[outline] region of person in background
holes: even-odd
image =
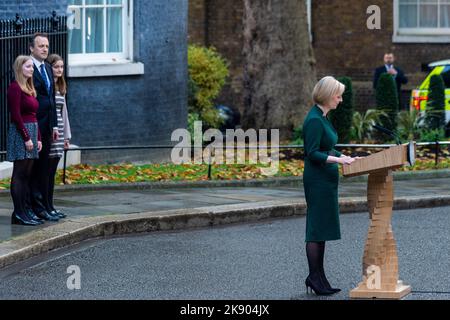
[[[39,153],[39,158],[34,167],[32,175],[31,196],[31,206],[36,215],[45,220],[52,221],[58,221],[60,217],[52,212],[47,202],[49,186],[49,153],[52,142],[58,139],[58,133],[56,109],[53,74],[51,66],[44,61],[48,58],[49,50],[49,42],[47,34],[37,33],[31,39],[30,46],[31,58],[34,64],[34,70],[33,79],[39,103],[39,107],[37,113],[37,118],[42,140],[42,149]]]
[[[64,61],[58,54],[51,54],[47,60],[52,68],[54,78],[56,109],[57,113],[58,135],[58,139],[52,142],[49,155],[49,182],[48,199],[47,203],[52,214],[57,215],[62,218],[66,218],[66,214],[60,211],[55,209],[53,200],[55,180],[55,177],[59,161],[63,155],[64,149],[68,149],[70,144],[71,134],[70,126],[65,96],[67,92],[67,86],[64,75]]]
[[[10,223],[32,226],[44,223],[33,212],[28,206],[28,198],[30,194],[29,186],[34,164],[42,147],[41,139],[36,116],[39,104],[36,98],[36,92],[32,81],[34,68],[32,59],[28,56],[18,56],[15,61],[13,67],[15,78],[8,88],[7,93],[8,109],[10,113],[11,123],[8,133],[7,140],[7,161],[13,162],[13,171],[10,189],[14,207]]]
[[[403,104],[401,93],[401,88],[402,84],[407,84],[408,80],[403,71],[398,66],[394,66],[395,57],[393,53],[385,53],[384,58],[384,65],[376,68],[374,75],[373,83],[373,87],[375,90],[377,89],[378,81],[382,73],[386,73],[390,74],[394,78],[397,88],[399,104],[399,109],[401,110],[406,108]]]

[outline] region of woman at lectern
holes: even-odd
[[[329,75],[321,79],[315,86],[313,92],[314,105],[306,117],[303,126],[303,133],[305,152],[305,164],[303,181],[307,206],[306,229],[306,252],[309,269],[309,274],[305,281],[306,289],[310,288],[318,295],[329,295],[340,291],[340,289],[332,287],[326,278],[323,263],[324,263],[325,241],[341,239],[339,216],[338,192],[339,172],[338,164],[347,165],[352,163],[356,159],[342,154],[333,148],[338,140],[336,131],[327,117],[329,111],[336,109],[342,99],[342,95],[345,89],[344,85]]]

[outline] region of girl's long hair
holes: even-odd
[[[65,80],[64,73],[61,77],[57,78],[56,82],[55,83],[55,91],[59,91],[61,95],[65,95],[67,91],[67,84]],[[61,61],[65,62],[64,61],[61,56],[60,56],[56,54],[51,54],[47,59],[48,62],[52,67],[56,62]]]
[[[28,79],[24,77],[23,70],[23,66],[27,61],[32,60],[30,56],[21,55],[16,58],[16,59],[13,65],[13,68],[16,82],[18,83],[22,91],[28,94],[28,95],[36,97],[37,95],[34,85],[33,81],[33,77],[28,78]]]

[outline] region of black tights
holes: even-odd
[[[22,215],[26,213],[29,194],[30,191],[29,188],[30,179],[32,174],[34,159],[26,159],[24,160],[18,160],[14,161],[12,178],[11,179],[11,186],[10,190],[13,201],[14,207],[14,212],[17,214]]]
[[[306,242],[306,252],[308,261],[309,269],[309,277],[313,282],[318,283],[324,289],[333,291],[335,293],[341,290],[337,288],[332,288],[326,277],[324,269],[324,259],[325,245],[325,241],[320,241],[318,242]]]
[[[32,179],[31,180],[32,201],[31,203],[35,212],[41,212],[49,209],[48,207],[49,173],[49,156],[50,148],[52,141],[51,135],[42,135],[42,148],[39,154],[39,159],[37,159],[35,164],[33,167]],[[41,133],[44,132],[41,128]]]
[[[59,161],[60,161],[60,157],[57,157],[53,158],[49,158],[49,173],[48,190],[47,201],[46,205],[48,210],[51,211],[55,210],[53,202],[54,191],[55,181],[55,177]]]
[[[324,261],[325,241],[318,242],[306,242],[306,252],[308,261],[309,271],[309,276],[314,279],[315,279],[323,273],[324,275],[324,269],[323,265]]]

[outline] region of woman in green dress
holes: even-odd
[[[348,165],[357,159],[343,155],[333,148],[338,140],[337,134],[327,117],[328,112],[337,108],[342,99],[345,86],[332,77],[328,76],[321,79],[315,86],[313,93],[314,105],[306,117],[303,126],[303,134],[305,150],[305,165],[303,181],[307,206],[306,231],[306,251],[309,268],[309,274],[305,282],[307,290],[310,288],[318,295],[332,294],[340,291],[340,289],[331,287],[325,275],[323,264],[325,247],[325,241],[341,239],[339,217],[338,193],[339,171],[338,164]]]

